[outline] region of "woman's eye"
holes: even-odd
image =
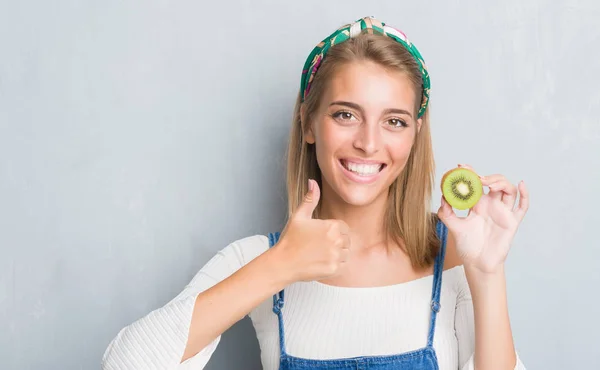
[[[333,114],[333,116],[335,119],[339,119],[343,121],[351,121],[355,118],[353,114],[349,112],[345,111],[341,111]]]
[[[403,121],[399,119],[393,118],[388,121],[391,126],[396,127],[405,127],[407,126],[406,122]]]

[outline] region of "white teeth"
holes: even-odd
[[[375,174],[379,172],[382,167],[382,164],[369,165],[365,164],[358,164],[344,161],[343,163],[347,169],[361,176],[367,176]]]

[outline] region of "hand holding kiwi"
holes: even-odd
[[[526,213],[529,205],[529,196],[525,184],[521,181],[518,186],[513,185],[502,175],[479,176],[470,166],[461,165],[445,173],[441,180],[442,198],[442,203],[438,212],[438,216],[447,227],[455,242],[457,251],[465,267],[473,267],[482,272],[495,272],[502,266],[510,248],[513,239],[519,225]],[[468,217],[458,217],[452,209],[469,210]],[[516,195],[520,195],[518,205],[515,209]],[[484,194],[484,186],[489,187],[489,192]]]

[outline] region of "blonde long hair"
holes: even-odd
[[[391,70],[401,72],[408,76],[414,87],[416,104],[414,112],[419,110],[422,92],[422,76],[414,57],[400,44],[387,36],[365,32],[357,36],[330,48],[312,82],[310,91],[303,104],[298,94],[293,116],[290,137],[287,153],[287,171],[286,182],[288,198],[288,217],[294,213],[308,190],[308,179],[313,178],[322,188],[322,180],[316,157],[315,146],[306,142],[304,136],[319,105],[327,84],[336,70],[342,65],[358,61],[371,61]],[[429,106],[422,117],[422,124],[416,136],[406,165],[402,172],[390,187],[385,229],[388,236],[406,252],[415,268],[423,268],[432,265],[439,248],[439,240],[436,235],[435,229],[437,218],[430,210],[434,175],[434,161],[431,141],[429,111]],[[301,120],[301,109],[305,110],[304,115],[305,121]],[[319,207],[313,216],[319,218]]]

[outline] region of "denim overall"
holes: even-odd
[[[440,309],[440,296],[444,258],[446,246],[447,227],[439,220],[435,229],[441,242],[441,248],[435,260],[431,304],[431,310],[430,323],[427,343],[425,347],[412,351],[395,355],[375,356],[365,356],[339,359],[321,360],[307,359],[291,356],[286,353],[282,311],[284,303],[284,290],[273,296],[273,312],[278,316],[279,328],[280,358],[279,370],[297,370],[320,369],[351,370],[398,370],[402,369],[419,370],[439,370],[437,358],[433,345],[436,317]],[[268,234],[270,247],[274,246],[279,240],[280,232]]]

